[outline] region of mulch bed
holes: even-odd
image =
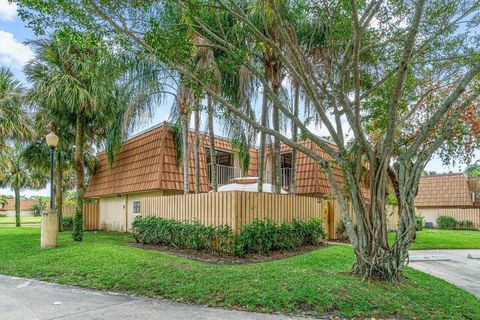
[[[310,252],[319,248],[326,247],[326,242],[317,246],[305,246],[295,250],[281,251],[273,251],[267,254],[263,254],[251,253],[241,257],[226,253],[201,251],[190,249],[183,249],[167,246],[160,246],[138,243],[131,243],[131,246],[138,248],[145,249],[187,258],[208,263],[229,265],[265,262],[283,259],[299,255]]]

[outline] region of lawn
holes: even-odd
[[[45,250],[39,249],[39,228],[1,228],[0,233],[0,273],[99,289],[126,292],[156,298],[164,298],[189,303],[194,303],[264,312],[278,312],[319,316],[324,314],[346,317],[367,317],[384,318],[389,317],[427,319],[480,319],[480,302],[471,295],[441,280],[411,269],[405,271],[405,280],[400,284],[390,284],[374,282],[364,282],[360,279],[347,274],[353,260],[353,255],[349,246],[333,245],[305,254],[287,259],[270,262],[239,265],[219,265],[205,263],[167,254],[135,248],[128,244],[133,240],[129,234],[98,232],[87,232],[82,243],[71,242],[70,233],[62,233],[59,238],[60,248]]]
[[[29,216],[25,217],[20,217],[21,224],[36,225],[40,226],[41,218],[40,216],[36,217]],[[15,225],[15,217],[0,217],[0,226],[9,225]]]
[[[480,249],[480,231],[476,230],[451,230],[429,229],[425,229],[416,233],[416,241],[411,245],[411,249],[418,249],[416,250],[425,249]],[[395,233],[389,233],[389,239],[391,243],[395,240]]]

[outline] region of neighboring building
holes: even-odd
[[[464,209],[480,208],[480,202],[478,198],[480,188],[480,182],[478,178],[469,178],[461,172],[457,174],[445,174],[421,177],[418,192],[415,201],[415,206],[419,214],[424,217],[425,223],[431,223],[435,228],[437,216],[444,215],[451,215],[446,212],[458,211],[459,212]]]
[[[85,197],[99,199],[100,228],[105,230],[120,231],[130,231],[132,221],[140,212],[140,199],[149,196],[178,195],[183,194],[183,169],[177,162],[173,133],[170,125],[164,123],[126,140],[110,169],[104,152],[98,154],[100,164],[91,179],[86,190]],[[217,155],[218,185],[225,185],[231,183],[232,179],[246,176],[253,177],[258,176],[258,150],[250,147],[250,161],[248,170],[245,175],[240,168],[239,157],[230,141],[224,138],[216,137],[215,144]],[[297,166],[297,194],[301,195],[316,196],[333,193],[326,178],[318,163],[304,154],[298,153]],[[208,135],[201,134],[200,169],[200,192],[210,192],[210,164]],[[283,144],[281,148],[282,164],[282,185],[285,190],[289,191],[291,172],[291,149]],[[192,146],[190,156],[189,166],[190,182],[190,192],[194,192],[194,155]],[[265,173],[266,181],[271,183],[271,151],[270,147],[266,157]],[[304,145],[322,154],[322,152],[312,141],[304,141]],[[334,176],[338,183],[343,183],[343,177],[339,169],[335,169]],[[194,134],[190,132],[189,140],[193,142]]]
[[[23,216],[33,216],[34,213],[33,206],[39,202],[36,200],[31,199],[29,200],[21,200],[20,203],[20,215]],[[13,199],[7,199],[7,201],[4,205],[0,204],[0,214],[2,215],[11,216],[15,216],[15,199],[11,198]]]

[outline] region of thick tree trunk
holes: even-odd
[[[297,150],[293,147],[292,152],[291,168],[290,181],[290,194],[296,194],[297,190],[296,185],[296,170],[297,154]],[[294,92],[293,111],[294,115],[298,117],[299,111],[299,106],[300,90],[298,82],[294,81],[293,84]],[[298,129],[296,123],[292,120],[292,139],[294,143],[298,142]]]
[[[195,183],[194,185],[195,193],[200,193],[200,115],[200,101],[197,97],[196,99],[195,112],[194,117],[195,125],[195,141],[194,146],[195,166]]]
[[[15,198],[15,213],[16,227],[20,227],[21,226],[20,211],[20,189],[18,188],[14,188]]]
[[[408,249],[415,236],[415,216],[414,199],[418,185],[419,175],[403,174],[401,169],[398,177],[400,221],[394,244],[390,247],[388,241],[388,235],[386,217],[386,205],[387,177],[387,163],[370,163],[370,204],[365,200],[360,192],[361,186],[354,180],[350,189],[350,195],[356,223],[353,235],[349,235],[356,257],[352,272],[366,279],[377,279],[395,281],[400,280],[402,271],[408,260]]]
[[[352,268],[352,272],[366,279],[376,279],[396,281],[400,280],[402,271],[405,267],[408,260],[408,249],[415,236],[415,225],[414,223],[403,229],[404,234],[400,234],[397,230],[397,241],[390,247],[381,243],[388,243],[388,233],[378,230],[374,230],[377,235],[372,239],[367,242],[360,241],[353,247],[356,254],[356,260]],[[415,211],[413,203],[402,207],[400,215],[414,217],[410,220],[414,222]],[[383,210],[376,210],[385,216],[387,211]]]
[[[82,241],[83,237],[83,200],[85,179],[84,162],[84,151],[85,119],[85,115],[83,111],[82,111],[77,114],[76,125],[75,150],[75,157],[74,162],[76,177],[76,211],[74,221],[72,237],[74,241]]]
[[[60,157],[60,152],[57,152],[57,160],[56,191],[55,195],[56,201],[56,209],[58,217],[58,228],[59,232],[63,232],[63,176],[63,163],[61,155]]]
[[[209,138],[210,158],[210,162],[211,166],[210,170],[211,178],[211,185],[213,192],[217,192],[218,190],[217,166],[216,155],[215,141],[214,128],[214,117],[212,104],[212,100],[210,96],[207,97],[208,101],[207,111],[208,113],[208,130]]]
[[[189,151],[189,115],[187,114],[182,114],[182,131],[183,163],[183,167],[184,189],[184,194],[189,194],[190,189],[189,180],[190,175],[189,174],[189,160],[190,156]]]

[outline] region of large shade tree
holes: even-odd
[[[325,2],[293,1],[288,4],[308,11],[308,19],[322,22],[327,32],[321,52],[322,59],[313,59],[296,38],[295,26],[291,24],[275,1],[268,1],[276,35],[264,32],[250,17],[241,0],[180,0],[176,1],[191,18],[191,27],[216,49],[228,55],[233,66],[247,68],[265,88],[276,108],[297,125],[302,137],[309,139],[321,149],[321,153],[306,148],[283,133],[256,122],[241,112],[237,105],[213,91],[208,77],[192,70],[182,57],[188,57],[195,47],[194,42],[178,41],[178,37],[166,27],[158,28],[158,18],[164,2],[125,3],[93,1],[20,1],[21,15],[37,26],[69,22],[83,28],[95,29],[116,34],[153,55],[205,90],[222,108],[260,131],[272,136],[315,160],[324,171],[341,208],[342,217],[356,257],[352,271],[365,278],[398,279],[407,262],[409,245],[415,237],[415,218],[414,201],[420,177],[429,159],[439,150],[446,150],[447,154],[472,151],[471,142],[464,139],[469,124],[462,117],[468,109],[478,114],[480,59],[478,33],[480,2],[464,0],[424,1],[357,1]],[[261,69],[249,59],[259,49],[273,52],[282,64],[287,77],[300,87],[313,112],[321,121],[334,145],[318,137],[311,129],[309,120],[295,115],[279,94],[272,89]],[[385,204],[389,185],[393,186],[399,205],[400,221],[393,244],[388,243]],[[226,31],[211,24],[220,15],[226,15],[253,36],[253,46],[239,46]],[[345,178],[341,184],[334,178],[334,170],[340,170]],[[368,195],[361,191],[365,178],[370,184]],[[149,19],[136,20],[139,12],[150,14]],[[199,7],[210,11],[210,15],[198,15]],[[349,201],[353,210],[353,219],[349,212]],[[347,136],[346,125],[352,132]],[[40,10],[33,13],[29,8]]]
[[[312,4],[309,8],[313,18],[325,21],[327,32],[322,60],[311,59],[295,37],[295,26],[283,17],[283,8],[270,1],[276,27],[275,35],[265,33],[249,20],[248,15],[235,1],[213,1],[255,35],[257,43],[276,53],[291,78],[297,81],[335,143],[335,148],[315,136],[306,124],[289,110],[279,94],[272,89],[268,90],[275,105],[298,125],[304,137],[309,138],[326,153],[328,157],[305,148],[279,132],[257,124],[258,129],[270,133],[285,143],[315,159],[325,172],[339,202],[343,219],[357,258],[352,271],[366,278],[398,279],[408,256],[408,246],[414,238],[415,230],[414,198],[417,191],[419,178],[430,157],[456,133],[463,124],[462,115],[478,101],[479,48],[472,35],[477,29],[459,30],[457,26],[479,12],[479,3],[471,1],[449,2],[439,6],[422,1],[385,4],[381,1],[328,5]],[[268,89],[268,78],[240,57],[241,48],[235,47],[229,39],[208,26],[208,22],[197,16],[195,23],[199,32],[225,51],[239,56],[237,62],[250,68]],[[385,209],[388,184],[393,185],[399,204],[400,222],[393,246],[388,244]],[[345,177],[344,186],[334,179],[333,171],[338,165]],[[192,74],[177,63],[177,68],[200,83],[204,80],[200,74]],[[353,132],[353,139],[347,140],[341,126],[346,121]],[[370,192],[366,196],[362,191],[362,182],[366,175],[370,185]],[[181,1],[194,16],[196,1]],[[348,202],[352,204],[355,220],[349,215]],[[225,101],[224,105],[230,111],[236,110],[234,106]],[[237,111],[237,116],[248,122],[252,121]]]

